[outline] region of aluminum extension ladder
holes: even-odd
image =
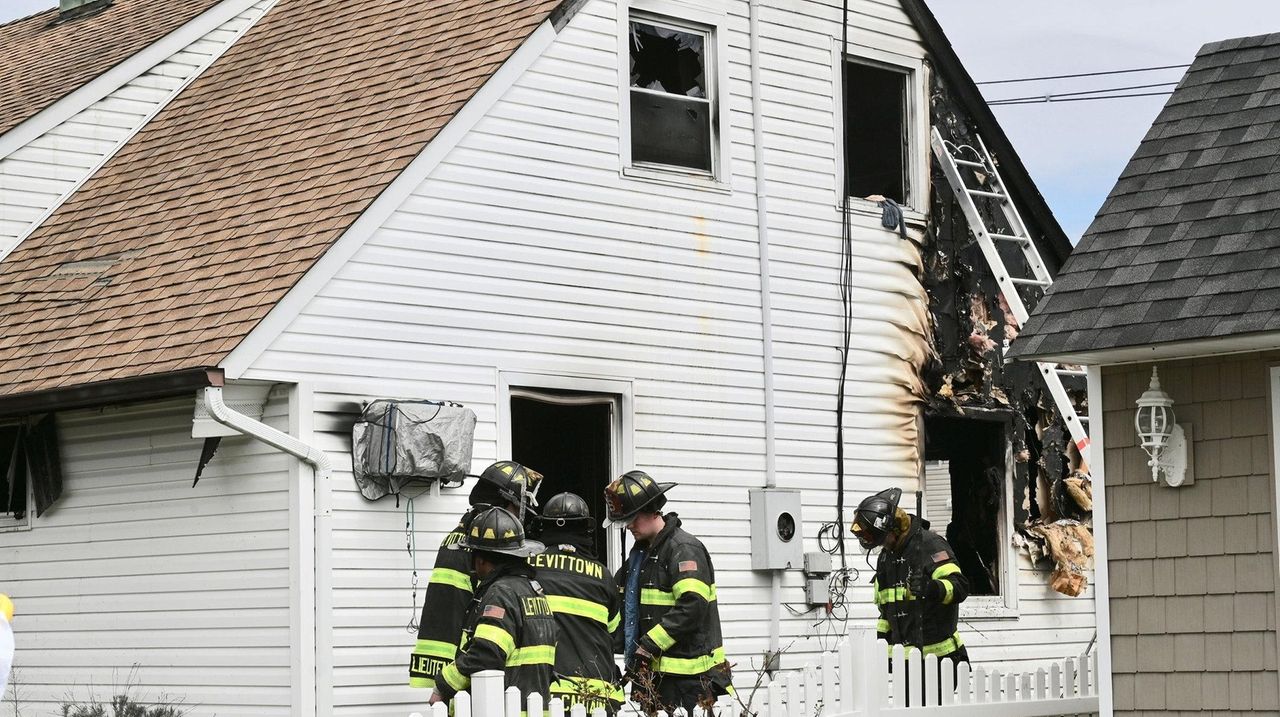
[[[972,233],[996,279],[998,286],[1020,327],[1025,326],[1030,313],[1016,288],[1023,285],[1047,288],[1054,282],[1006,188],[995,163],[980,136],[975,135],[979,147],[959,145],[944,140],[935,126],[931,138],[932,149],[960,203]],[[1085,425],[1089,419],[1076,411],[1061,380],[1061,376],[1087,376],[1084,370],[1067,368],[1059,364],[1037,362],[1040,373],[1085,463],[1089,464],[1090,442]],[[1019,277],[1011,275],[997,248],[996,242],[1015,243],[1020,249],[1033,276]],[[978,210],[976,200],[996,204],[1003,214],[1012,233],[1008,234],[997,232],[987,227]],[[963,166],[974,179],[972,184],[966,183],[960,171]]]

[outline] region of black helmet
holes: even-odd
[[[608,519],[605,524],[607,527],[628,525],[635,516],[643,510],[655,512],[661,509],[666,503],[665,493],[677,485],[673,483],[657,483],[644,471],[632,470],[611,483],[604,491],[608,508]]]
[[[594,521],[591,516],[589,507],[584,499],[576,494],[569,492],[565,492],[556,495],[549,499],[541,513],[536,519],[543,529],[550,526],[564,527],[570,524],[575,528],[587,530],[594,528]]]
[[[521,514],[538,505],[536,497],[543,478],[542,474],[513,461],[499,461],[490,465],[480,474],[478,482],[471,492],[470,499],[472,505],[496,503],[500,501],[521,507]]]
[[[490,553],[523,558],[543,551],[545,546],[536,541],[526,540],[523,526],[519,519],[504,508],[498,507],[492,507],[481,510],[474,515],[464,528],[464,536],[457,545],[481,553]]]
[[[893,527],[897,508],[902,492],[900,488],[890,488],[865,498],[856,509],[854,522],[851,527],[863,548],[869,550],[883,544],[885,539]]]

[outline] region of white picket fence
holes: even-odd
[[[1098,709],[1096,654],[1060,660],[1030,672],[1008,672],[963,664],[953,671],[948,660],[940,671],[937,656],[927,655],[922,661],[917,650],[908,655],[897,645],[886,660],[887,646],[869,630],[856,631],[835,653],[824,653],[819,663],[781,675],[774,681],[763,680],[758,688],[743,684],[740,672],[737,699],[725,696],[711,711],[696,710],[694,717],[951,717],[980,714],[984,717],[1047,717],[1096,713]],[[461,693],[455,698],[454,717],[521,717],[520,694],[516,688],[503,691],[503,672],[494,671],[475,674],[471,694]],[[540,695],[530,695],[526,706],[528,716],[589,717],[580,704],[567,712],[556,698],[545,705]],[[449,714],[444,704],[430,706],[425,717],[445,717]],[[605,717],[605,710],[597,710],[590,717]],[[424,717],[420,712],[409,717]]]

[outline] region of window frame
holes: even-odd
[[[25,502],[26,508],[22,519],[14,519],[10,513],[0,513],[0,533],[30,530],[32,526],[32,515],[34,508],[34,494],[32,480],[28,474],[25,487],[26,491]],[[6,422],[0,421],[0,429],[20,427],[21,423],[12,421]]]
[[[927,89],[930,81],[924,59],[852,44],[842,53],[838,37],[832,47],[834,138],[836,171],[834,193],[838,210],[844,206],[843,188],[846,159],[845,120],[845,98],[841,82],[844,61],[856,63],[904,74],[907,86],[904,94],[906,102],[904,124],[907,137],[904,171],[907,188],[905,201],[902,205],[906,222],[922,226],[925,221],[931,194],[928,157],[930,131]],[[856,196],[848,196],[848,209],[851,215],[865,215],[879,221],[881,210],[877,204]]]
[[[672,0],[631,0],[618,3],[619,115],[619,145],[620,175],[625,178],[703,189],[712,189],[728,193],[730,172],[730,149],[728,119],[729,96],[728,91],[729,64],[726,43],[728,18],[723,10],[715,10]],[[632,158],[630,41],[630,24],[633,19],[685,32],[704,34],[704,70],[711,115],[710,122],[711,172],[691,168],[653,163],[635,163]]]

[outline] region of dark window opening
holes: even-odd
[[[1000,527],[1002,521],[1007,470],[1007,423],[1002,416],[990,419],[929,416],[925,418],[926,515],[930,517],[931,529],[947,538],[968,581],[973,595],[1000,595],[1002,563]],[[931,512],[935,505],[946,505],[949,511]],[[949,501],[939,499],[938,492],[949,496]],[[938,515],[946,523],[935,522],[933,515]]]
[[[844,161],[848,195],[856,197],[881,195],[907,205],[909,190],[907,175],[908,160],[907,103],[909,76],[906,72],[887,69],[848,60],[846,70]]]
[[[21,438],[22,431],[20,425],[0,426],[0,522],[24,521],[26,517],[28,488],[28,461],[23,448]]]
[[[660,165],[712,172],[713,106],[708,88],[706,47],[709,39],[708,33],[670,27],[651,21],[632,20],[629,24],[631,145],[633,163]]]
[[[606,532],[601,524],[605,513],[604,490],[613,477],[613,445],[614,397],[580,392],[540,390],[511,398],[511,433],[512,459],[542,473],[545,478],[539,492],[539,503],[544,503],[557,493],[572,492],[586,499],[596,523],[595,537],[596,557],[607,562]]]

